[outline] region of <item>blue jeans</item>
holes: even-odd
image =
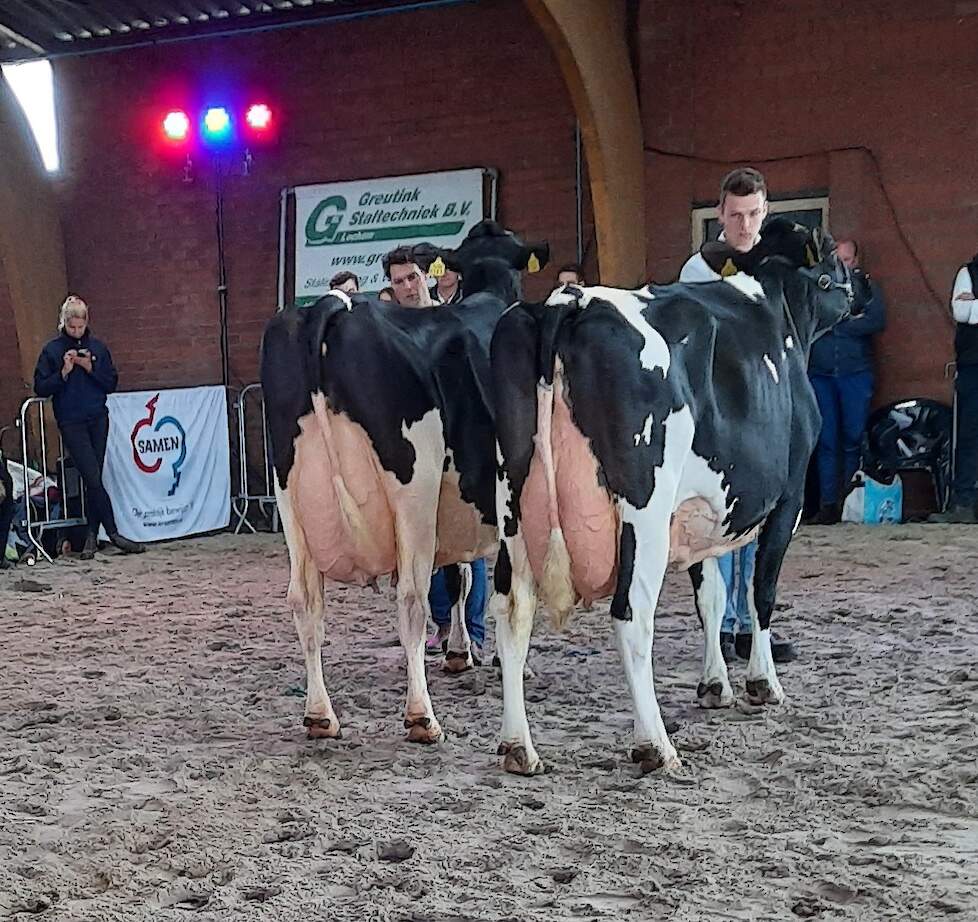
[[[869,371],[839,376],[811,375],[810,378],[822,418],[822,425],[816,452],[820,499],[822,505],[834,504],[840,500],[840,470],[842,478],[841,487],[846,488],[859,467],[863,434],[866,426],[874,385],[873,374]]]
[[[485,640],[485,615],[488,599],[488,584],[486,559],[477,559],[471,562],[473,584],[466,603],[465,621],[470,640],[482,647]],[[451,622],[451,606],[444,571],[441,567],[433,573],[429,594],[429,602],[434,622],[440,626],[448,626]]]
[[[721,623],[721,632],[730,633],[751,633],[753,624],[748,602],[748,594],[752,589],[752,584],[757,547],[757,540],[716,559],[726,588],[726,606]]]

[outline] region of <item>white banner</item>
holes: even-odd
[[[220,386],[168,390],[118,393],[108,396],[110,428],[102,480],[112,501],[118,532],[131,540],[152,541],[179,537],[227,527],[230,520],[230,468],[226,390]]]
[[[330,279],[341,271],[352,271],[359,277],[362,291],[376,291],[387,285],[381,262],[382,256],[401,244],[428,241],[442,248],[456,248],[471,227],[483,218],[483,169],[470,169],[466,170],[297,187],[295,191],[295,303],[309,305],[328,291]]]

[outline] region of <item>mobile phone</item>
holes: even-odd
[[[90,351],[86,349],[78,349],[76,354],[80,357],[87,357],[90,355]]]

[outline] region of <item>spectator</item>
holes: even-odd
[[[44,346],[37,361],[34,377],[34,391],[39,397],[53,397],[53,408],[65,448],[74,462],[85,485],[87,496],[88,530],[81,558],[92,559],[97,549],[99,527],[103,525],[111,543],[125,553],[142,553],[144,546],[117,533],[111,501],[101,481],[109,428],[106,396],[116,389],[118,376],[107,347],[92,335],[88,327],[88,307],[80,297],[70,295],[60,308],[59,335]]]
[[[360,289],[360,285],[358,277],[353,272],[347,271],[343,271],[333,276],[329,284],[330,289],[336,289],[341,290],[348,294],[358,293]]]
[[[571,263],[563,266],[559,269],[555,281],[555,287],[559,287],[566,284],[582,285],[587,285],[582,267],[576,263]]]
[[[978,499],[978,298],[978,253],[972,260],[960,268],[955,279],[950,304],[953,317],[956,322],[955,349],[956,368],[955,385],[957,408],[955,466],[949,509],[929,516],[929,522],[972,524],[977,522],[976,503]]]
[[[378,291],[378,300],[388,303],[396,303],[396,297],[393,287],[387,286]]]
[[[400,246],[383,257],[384,272],[391,281],[396,301],[401,307],[422,308],[434,306],[428,286],[427,268],[433,258],[430,245],[422,244],[415,246]],[[481,665],[485,634],[485,611],[488,598],[486,560],[481,558],[472,562],[472,587],[466,603],[466,625],[472,647],[471,654],[476,665]],[[434,572],[429,593],[429,604],[436,629],[427,642],[427,652],[435,654],[442,652],[450,631],[451,609],[444,567]]]
[[[416,247],[406,245],[394,249],[383,257],[382,264],[386,277],[390,280],[396,302],[402,307],[417,308],[431,307],[434,303],[430,294],[426,272],[428,263],[424,262],[424,269],[419,264],[425,258],[417,252]]]
[[[6,551],[9,538],[10,527],[14,517],[15,504],[13,494],[13,483],[5,460],[0,450],[0,570],[11,566],[6,557]]]
[[[837,246],[837,256],[851,270],[854,295],[852,314],[814,342],[810,353],[809,374],[822,418],[822,426],[816,451],[820,506],[818,514],[810,521],[814,524],[834,524],[840,522],[843,494],[859,466],[863,436],[868,418],[874,386],[872,337],[885,327],[885,306],[879,287],[859,266],[859,250],[856,240],[839,240]]]
[[[458,273],[446,267],[441,276],[437,278],[436,286],[432,293],[436,302],[442,304],[455,304],[462,300],[461,277]]]
[[[722,230],[719,238],[738,251],[748,253],[760,240],[760,229],[768,211],[766,182],[762,174],[751,168],[740,168],[728,173],[721,185],[718,218]],[[725,661],[730,662],[735,655],[743,659],[749,659],[752,642],[752,617],[748,603],[748,594],[752,589],[757,540],[716,559],[726,588],[726,606],[721,624],[721,648]],[[678,278],[682,282],[705,282],[719,280],[720,276],[710,268],[700,253],[694,253],[684,265]],[[772,657],[776,663],[790,662],[797,657],[793,643],[771,632]]]

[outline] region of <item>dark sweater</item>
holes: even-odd
[[[55,417],[59,424],[90,421],[106,414],[106,395],[115,391],[118,381],[118,375],[107,346],[87,331],[80,340],[63,333],[45,345],[38,359],[34,376],[34,391],[40,397],[52,397]],[[88,349],[93,359],[91,374],[78,366],[73,367],[66,380],[61,377],[64,354],[70,349]]]

